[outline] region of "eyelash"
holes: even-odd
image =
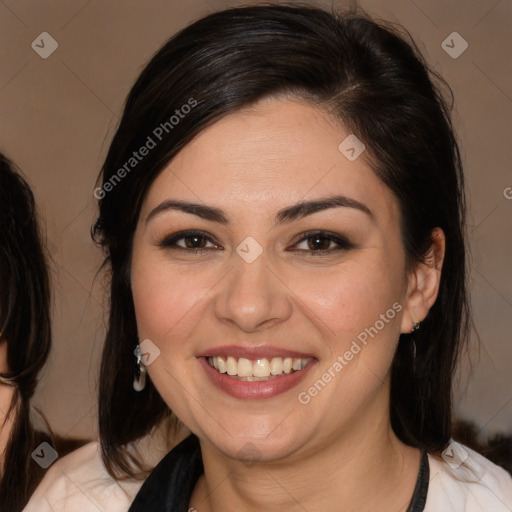
[[[355,246],[345,237],[334,233],[318,230],[316,231],[311,231],[301,234],[301,238],[293,245],[296,246],[303,242],[316,238],[325,239],[336,244],[339,247],[332,249],[319,250],[303,249],[287,249],[292,252],[298,252],[308,256],[316,257],[339,251],[353,249]],[[204,232],[198,231],[182,231],[167,237],[158,244],[161,248],[191,252],[195,254],[199,254],[211,251],[212,249],[217,250],[220,246],[205,248],[188,248],[177,245],[178,241],[188,238],[204,238],[208,242],[215,244],[211,236]]]

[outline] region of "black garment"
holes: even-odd
[[[191,435],[167,454],[153,470],[140,489],[130,507],[129,512],[188,512],[190,500],[194,488],[203,471],[203,467],[199,442],[195,435]],[[413,496],[406,512],[423,512],[425,505],[429,481],[429,468],[427,451],[423,451],[421,456],[420,467]]]
[[[414,492],[406,512],[421,512],[424,510],[426,502],[430,476],[430,471],[427,451],[423,449],[421,456],[419,470]]]

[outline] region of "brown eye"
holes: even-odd
[[[214,242],[211,236],[205,233],[193,231],[184,231],[168,236],[158,244],[161,247],[167,249],[165,250],[173,249],[185,251],[204,252],[218,249],[222,249],[222,247]]]
[[[320,236],[313,236],[315,237],[310,237],[307,239],[308,247],[311,250],[328,250],[332,241],[332,240],[326,237]]]
[[[355,247],[347,238],[341,235],[334,233],[319,231],[320,232],[304,233],[303,236],[290,250],[305,254],[305,255],[320,256],[336,252],[338,251],[349,250]]]
[[[185,242],[185,246],[188,248],[193,249],[200,249],[205,247],[207,243],[207,238],[203,235],[192,235],[188,236],[182,238]]]

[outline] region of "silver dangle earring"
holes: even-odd
[[[134,352],[135,356],[137,360],[136,365],[136,369],[133,382],[133,389],[138,392],[142,391],[145,387],[146,383],[146,375],[147,371],[145,365],[141,362],[142,356],[140,346],[138,344]]]

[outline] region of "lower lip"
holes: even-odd
[[[230,395],[236,398],[249,399],[261,399],[270,398],[286,392],[300,383],[312,367],[316,364],[317,360],[311,360],[304,369],[270,379],[266,381],[244,381],[233,378],[212,368],[205,357],[199,357],[198,360],[204,369],[207,375],[215,386]]]

